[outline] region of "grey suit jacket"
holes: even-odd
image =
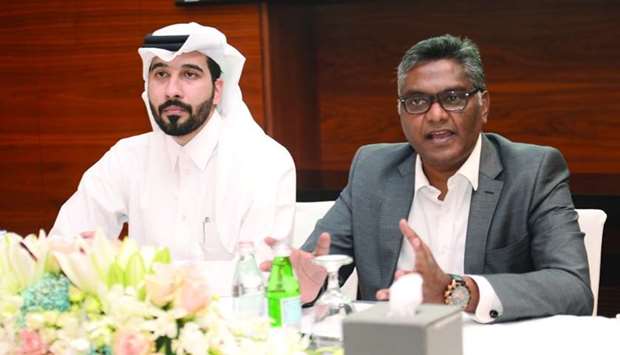
[[[566,163],[559,151],[553,148],[512,142],[496,134],[483,134],[478,188],[472,195],[465,250],[464,273],[485,276],[494,289],[503,305],[503,312],[496,320],[502,321],[556,314],[591,314],[593,304],[586,252],[569,189],[569,174]],[[360,148],[353,159],[348,183],[334,205],[318,223],[302,249],[312,251],[321,232],[328,231],[332,237],[330,253],[346,254],[354,257],[354,263],[341,270],[341,281],[345,280],[356,266],[359,278],[358,299],[374,300],[376,291],[390,286],[393,280],[403,238],[397,225],[401,218],[407,219],[413,200],[415,152],[408,143],[371,145]]]

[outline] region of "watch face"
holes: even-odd
[[[469,301],[470,295],[469,291],[466,286],[458,285],[452,291],[450,298],[450,304],[460,306],[464,309],[466,307]]]

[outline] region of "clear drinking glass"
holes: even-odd
[[[326,290],[314,304],[314,322],[312,330],[312,336],[317,346],[329,346],[342,344],[342,332],[341,323],[344,316],[353,312],[354,308],[352,300],[342,293],[339,285],[338,274],[339,268],[350,263],[354,260],[346,255],[335,255],[316,256],[313,260],[316,264],[323,266],[328,271],[328,285]]]

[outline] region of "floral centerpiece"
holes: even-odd
[[[39,236],[31,235],[24,237],[10,233],[0,237],[0,354],[26,354],[31,355],[54,354],[111,354],[118,355],[141,354],[304,354],[308,341],[294,331],[272,332],[268,318],[246,319],[241,320],[226,316],[216,295],[210,295],[208,282],[197,271],[174,265],[167,249],[140,248],[129,237],[122,241],[111,241],[99,232],[88,238],[47,238],[42,231]]]

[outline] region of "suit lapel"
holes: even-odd
[[[503,182],[495,179],[503,169],[497,150],[483,133],[482,142],[480,168],[478,189],[472,193],[465,250],[464,270],[466,274],[480,274],[484,272],[485,252],[489,229],[503,186]]]
[[[398,225],[400,219],[407,219],[413,199],[415,154],[412,154],[410,148],[407,148],[408,155],[395,171],[391,174],[386,183],[380,209],[380,251],[381,259],[380,263],[381,267],[381,284],[386,287],[389,286],[393,278],[401,248],[403,238]]]

